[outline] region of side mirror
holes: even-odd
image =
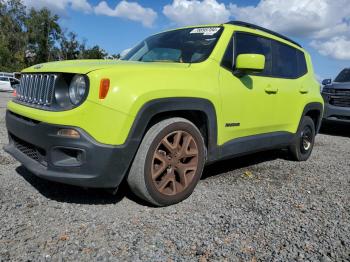
[[[235,66],[234,74],[240,76],[251,73],[258,73],[263,71],[265,67],[265,56],[260,54],[241,54],[237,56]]]
[[[326,86],[324,85],[329,85],[333,82],[332,81],[331,79],[325,79],[322,81],[322,85]]]

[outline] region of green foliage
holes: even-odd
[[[83,47],[81,54],[81,58],[86,59],[104,59],[107,55],[107,53],[97,45],[96,45],[89,49],[86,49],[84,45],[84,49]]]
[[[25,10],[24,6],[21,4],[20,0],[9,0],[5,2],[4,0],[0,0],[0,66],[0,71],[6,71],[4,70],[13,71],[24,66],[25,66],[24,60],[25,46],[25,33],[23,27],[26,17]]]
[[[35,54],[31,62],[35,64],[40,63],[43,61],[48,61],[52,60],[53,56],[52,52],[55,46],[55,43],[60,40],[61,36],[61,29],[58,23],[59,16],[53,15],[47,9],[43,9],[38,11],[31,9],[27,18],[25,24],[27,31],[27,49],[30,53]]]
[[[97,45],[87,49],[85,41],[80,42],[76,33],[72,32],[66,33],[60,26],[58,22],[59,16],[52,14],[48,9],[34,10],[36,9],[27,10],[20,0],[0,0],[0,71],[19,71],[26,67],[36,64],[50,61],[78,59],[103,59],[107,57],[107,53]]]

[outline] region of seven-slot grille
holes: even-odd
[[[22,74],[19,87],[16,89],[17,97],[16,97],[18,101],[35,105],[47,106],[51,105],[53,100],[55,83],[58,75],[54,74]]]

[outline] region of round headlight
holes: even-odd
[[[72,80],[69,87],[69,97],[72,104],[77,105],[84,99],[87,89],[87,84],[84,76],[80,75],[75,75]]]

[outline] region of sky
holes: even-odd
[[[22,0],[27,7],[39,8],[46,7],[61,17],[59,21],[62,27],[77,33],[80,39],[87,39],[87,45],[92,46],[97,44],[111,54],[116,54],[134,46],[149,35],[169,29],[187,25],[218,23],[222,23],[232,20],[239,20],[253,23],[279,32],[297,41],[311,54],[315,70],[316,77],[320,80],[327,78],[334,78],[344,67],[350,67],[350,0],[104,0]]]

